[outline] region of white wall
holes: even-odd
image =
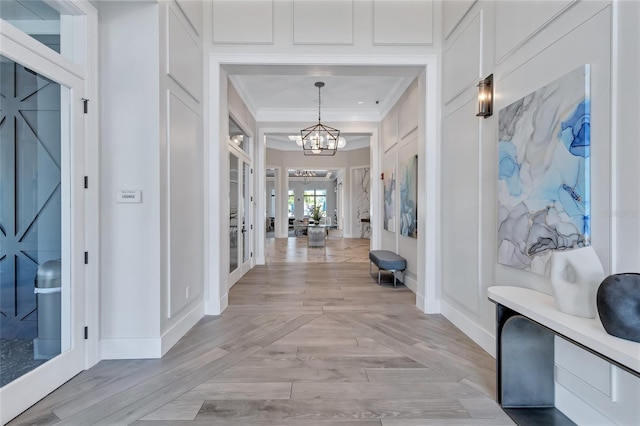
[[[115,358],[126,352],[130,353],[145,349],[139,347],[141,342],[147,339],[153,343],[141,357],[158,356],[160,328],[160,209],[160,168],[158,151],[159,131],[159,78],[158,74],[159,5],[148,3],[118,3],[104,2],[100,4],[99,19],[100,30],[101,146],[101,248],[100,332],[103,358]],[[116,190],[142,190],[142,204],[116,204]]]
[[[609,2],[505,2],[480,1],[463,3],[444,2],[443,13],[446,19],[443,47],[442,177],[442,262],[443,314],[490,353],[494,352],[494,305],[487,300],[486,288],[493,285],[511,285],[527,287],[550,293],[550,284],[545,276],[497,264],[497,165],[497,122],[500,109],[584,64],[591,64],[591,147],[591,206],[592,244],[608,273],[637,268],[640,257],[640,247],[638,243],[640,200],[638,191],[629,186],[639,178],[637,165],[640,152],[637,145],[638,120],[627,114],[637,114],[639,93],[637,81],[632,81],[631,75],[638,75],[638,53],[637,38],[638,6],[636,2],[618,2],[612,6]],[[494,116],[485,119],[475,117],[478,81],[490,74],[494,74],[495,100]],[[563,408],[570,417],[576,413],[575,405]]]
[[[181,1],[176,3],[165,1],[160,3],[159,36],[160,66],[160,141],[159,150],[161,169],[161,264],[162,270],[161,293],[161,329],[163,354],[180,339],[203,314],[204,272],[204,208],[203,109],[202,10],[202,3]]]
[[[401,235],[400,230],[400,177],[401,163],[408,161],[418,154],[418,135],[422,130],[419,125],[419,87],[417,79],[410,86],[383,120],[381,124],[382,144],[383,150],[380,154],[382,158],[382,170],[386,180],[388,172],[395,171],[395,230],[385,230],[381,224],[377,223],[373,224],[381,235],[382,249],[389,250],[399,254],[407,260],[407,269],[405,273],[405,285],[418,294],[418,240],[425,238],[425,222],[418,222],[418,238],[414,238]],[[424,158],[418,159],[418,168],[424,168]],[[421,286],[420,297],[424,297],[424,286]],[[418,201],[418,209],[422,208]],[[384,201],[384,195],[379,198]]]
[[[191,6],[186,8],[188,16],[174,3],[100,2],[100,22],[101,158],[101,342],[102,358],[141,358],[160,357],[203,315],[203,218],[202,57],[202,44],[197,31],[201,14]],[[142,190],[142,202],[138,204],[116,204],[116,190]]]
[[[212,36],[212,50],[219,54],[232,54],[254,52],[265,54],[319,54],[325,52],[332,54],[383,55],[401,55],[409,53],[435,53],[440,38],[439,21],[440,3],[428,0],[418,2],[411,0],[376,0],[370,1],[348,0],[333,2],[301,0],[288,1],[282,0],[267,1],[249,0],[242,3],[215,1],[211,10],[213,27]],[[317,27],[324,28],[330,26],[331,31],[318,31]],[[252,10],[252,14],[247,14],[246,10]]]

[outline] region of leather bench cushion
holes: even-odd
[[[381,269],[390,270],[396,270],[400,271],[406,269],[406,260],[402,257],[390,251],[384,250],[375,250],[369,252],[369,259],[374,263]]]

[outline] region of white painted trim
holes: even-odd
[[[43,398],[57,388],[69,378],[69,372],[67,366],[69,363],[74,364],[83,362],[83,358],[74,354],[70,354],[67,352],[47,361],[44,365],[29,372],[0,388],[0,424],[5,425],[12,419],[28,408],[32,404]]]
[[[430,56],[427,60],[424,82],[424,86],[418,85],[426,95],[424,116],[420,118],[425,122],[425,130],[419,137],[418,143],[419,149],[418,153],[419,157],[425,159],[423,169],[426,170],[422,183],[425,192],[426,206],[423,210],[425,215],[425,230],[422,234],[424,238],[419,238],[418,254],[424,253],[420,258],[424,260],[418,270],[418,281],[422,280],[425,284],[425,291],[424,295],[425,303],[423,311],[427,313],[440,313],[441,275],[440,250],[441,245],[440,240],[440,184],[441,180],[440,163],[441,142],[440,119],[441,92],[438,86],[438,78],[439,62],[435,56]],[[425,138],[424,143],[420,140],[421,136]]]
[[[620,101],[619,86],[620,88],[619,75],[619,64],[620,60],[619,51],[619,45],[620,23],[619,21],[620,7],[617,1],[612,2],[611,25],[611,91],[610,130],[611,134],[609,155],[610,161],[610,186],[613,190],[609,191],[609,203],[610,211],[616,211],[619,205],[617,188],[619,188],[619,184],[617,176],[618,168],[618,156],[619,134],[618,130],[620,125],[618,117],[618,106]],[[619,239],[618,234],[619,224],[618,215],[612,214],[609,220],[609,234],[610,240],[609,261],[609,270],[611,274],[619,272],[619,260],[618,249]]]
[[[574,0],[566,5],[553,16],[528,35],[515,46],[511,49],[503,54],[500,58],[496,58],[496,66],[502,63],[505,61],[523,46],[530,40],[540,33],[548,26],[552,23],[557,20],[557,18],[563,14],[569,9],[579,2],[578,0]]]
[[[458,310],[452,305],[445,300],[441,300],[442,315],[469,337],[483,349],[493,357],[496,358],[496,341],[495,336],[490,333],[482,327],[478,322],[474,321],[466,315]]]
[[[456,30],[459,26],[460,24],[465,18],[469,13],[469,12],[477,2],[477,0],[474,0],[455,23],[449,31],[445,34],[444,39],[445,41],[449,39],[449,38]]]
[[[440,275],[439,256],[440,234],[438,226],[439,215],[438,210],[440,194],[439,186],[439,143],[440,91],[437,86],[438,80],[438,60],[436,55],[369,55],[357,56],[335,55],[257,55],[253,54],[219,55],[210,52],[208,78],[210,82],[208,103],[210,110],[206,120],[209,125],[209,141],[226,140],[219,133],[221,112],[226,110],[226,105],[221,105],[221,99],[227,100],[221,93],[221,76],[226,77],[226,72],[221,68],[225,65],[308,65],[321,64],[329,66],[345,65],[398,66],[416,65],[425,67],[423,83],[420,87],[426,95],[425,105],[421,106],[421,120],[424,124],[424,135],[418,140],[422,158],[426,158],[425,165],[428,172],[423,174],[422,183],[425,189],[425,237],[419,243],[418,251],[422,266],[418,272],[417,283],[424,283],[425,293],[424,297],[425,303],[423,311],[429,313],[439,313]],[[209,273],[207,283],[208,296],[205,301],[206,314],[220,314],[228,305],[227,296],[218,297],[226,280],[221,274],[227,272],[220,269],[224,243],[220,229],[215,229],[220,220],[225,203],[219,203],[219,196],[224,193],[226,165],[226,144],[219,144],[218,150],[212,149],[208,156],[208,199],[210,226],[205,238],[209,253],[208,257]],[[371,176],[379,176],[381,161],[378,124],[376,125],[371,136]],[[371,190],[371,218],[374,223],[382,215],[379,197],[381,181],[373,178]],[[372,229],[371,248],[379,247],[381,225]],[[256,166],[259,174],[265,170],[264,159],[258,159]],[[265,129],[259,128],[258,134],[262,135]]]
[[[45,46],[27,34],[12,25],[7,21],[2,20],[2,25],[0,25],[0,33],[24,49],[37,56],[39,61],[46,60],[53,66],[61,69],[79,78],[85,78],[85,70],[83,66],[75,63],[51,49]],[[45,71],[42,75],[47,75],[46,72],[50,67],[39,67]],[[3,53],[6,48],[6,42],[3,42]],[[22,61],[23,65],[31,66],[23,60]],[[15,60],[15,57],[9,56],[10,59]],[[54,79],[59,80],[51,76],[47,76]],[[7,56],[5,52],[3,55]]]
[[[228,296],[229,296],[228,292],[221,297],[220,302],[220,312],[218,313],[221,313],[228,307],[229,303]]]
[[[99,102],[98,79],[99,75],[98,66],[99,47],[98,42],[98,12],[89,2],[83,1],[75,4],[85,12],[86,31],[85,56],[85,97],[89,99],[88,108],[88,114],[85,114],[84,140],[85,150],[85,175],[89,176],[89,188],[85,196],[85,249],[95,261],[85,266],[85,323],[89,331],[85,347],[85,368],[90,368],[100,360],[99,334],[100,326],[100,310],[94,308],[100,305],[100,234],[100,161]]]
[[[161,338],[161,355],[163,356],[188,332],[204,315],[204,302],[200,302],[187,314],[164,333]]]
[[[101,359],[154,359],[161,358],[162,354],[162,343],[161,338],[123,338],[121,339],[102,339],[100,343]]]
[[[423,295],[416,293],[416,301],[415,303],[417,308],[421,310],[422,312],[425,302]]]
[[[405,286],[411,290],[414,294],[418,295],[417,287],[417,283],[416,279],[408,275],[404,277],[405,283],[404,281]]]

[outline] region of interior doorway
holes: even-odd
[[[265,185],[265,204],[266,208],[265,217],[265,238],[270,239],[275,238],[276,232],[276,225],[278,216],[278,200],[280,199],[280,195],[278,189],[279,172],[278,168],[268,167],[266,168]]]
[[[228,214],[229,222],[229,287],[233,285],[246,273],[251,269],[253,254],[252,246],[253,242],[254,218],[253,181],[252,177],[253,173],[252,162],[250,156],[251,148],[251,139],[248,133],[239,126],[234,119],[229,117],[228,168],[229,172],[228,183],[229,209]]]

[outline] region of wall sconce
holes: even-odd
[[[478,112],[475,116],[487,118],[492,115],[493,111],[493,73],[483,80],[481,80],[477,86],[478,88]]]

